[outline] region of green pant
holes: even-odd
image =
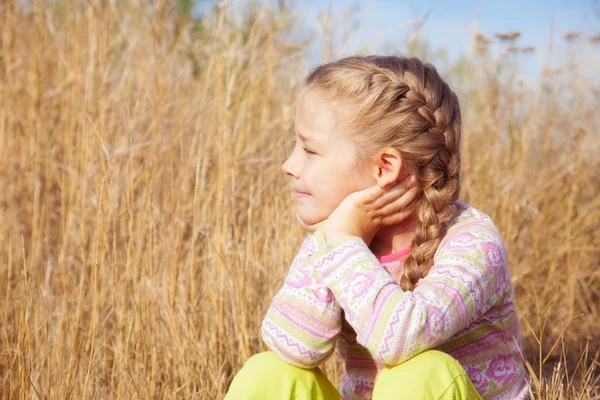
[[[482,399],[459,362],[447,354],[436,350],[431,350],[420,354],[397,366],[385,368],[378,377],[373,394],[373,400],[412,399],[418,400],[429,399],[458,400],[471,399],[480,400]],[[342,398],[340,394],[319,368],[305,369],[290,365],[282,361],[272,352],[262,352],[251,357],[235,377],[225,398],[227,400],[277,400],[281,399],[300,400],[338,400]]]

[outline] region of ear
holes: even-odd
[[[403,163],[402,158],[398,150],[392,147],[387,147],[379,151],[374,161],[372,168],[373,173],[378,185],[383,188],[400,180]]]

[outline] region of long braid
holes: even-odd
[[[453,218],[456,212],[455,202],[458,200],[460,184],[460,153],[459,148],[460,136],[459,117],[445,109],[450,102],[435,99],[444,95],[454,96],[453,102],[459,104],[454,94],[448,89],[428,88],[428,75],[436,77],[437,73],[432,66],[413,64],[423,68],[423,74],[416,75],[406,70],[404,76],[410,86],[415,87],[404,96],[421,102],[416,112],[432,126],[421,134],[440,138],[436,142],[443,142],[429,162],[418,166],[415,174],[420,185],[423,189],[423,197],[418,201],[417,210],[418,222],[415,227],[410,254],[404,263],[404,274],[400,282],[403,290],[413,290],[419,280],[426,275],[434,262],[434,255],[446,231],[445,223]],[[442,81],[438,78],[437,83]],[[410,95],[414,92],[419,94]]]
[[[404,264],[404,274],[399,282],[404,290],[413,290],[419,280],[426,275],[433,264],[434,255],[446,232],[445,223],[455,216],[460,187],[460,111],[456,95],[442,79],[432,65],[423,63],[416,58],[369,56],[365,57],[349,57],[316,68],[307,78],[306,85],[320,88],[331,93],[333,98],[344,98],[359,104],[358,110],[350,125],[355,133],[353,138],[360,142],[366,153],[372,153],[385,146],[392,146],[398,150],[423,191],[417,202],[416,212],[418,219],[414,231],[410,254]]]

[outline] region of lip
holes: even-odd
[[[300,191],[296,189],[294,189],[294,194],[296,198],[301,198],[305,197],[310,196],[310,194],[305,192]]]

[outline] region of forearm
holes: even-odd
[[[314,367],[325,361],[333,352],[336,340],[341,328],[341,309],[335,301],[334,296],[324,283],[314,274],[308,260],[314,252],[316,245],[313,238],[309,236],[303,244],[290,269],[283,286],[274,298],[263,321],[261,329],[262,338],[269,347],[273,351],[283,360],[293,365],[306,368]]]
[[[472,319],[478,311],[473,291],[487,284],[487,277],[479,265],[461,272],[459,265],[438,265],[436,271],[419,281],[419,286],[412,292],[404,292],[394,278],[389,275],[361,238],[355,237],[345,237],[335,242],[321,245],[310,261],[334,295],[337,302],[344,311],[346,319],[356,332],[358,342],[367,348],[376,359],[387,365],[395,365],[423,351],[446,341]],[[456,275],[463,273],[465,278]]]

